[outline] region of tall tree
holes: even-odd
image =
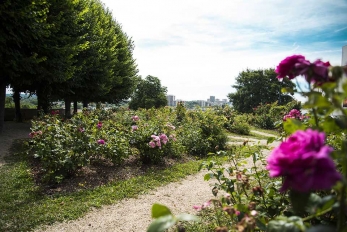
[[[261,104],[272,103],[278,101],[278,105],[283,105],[293,100],[293,97],[287,94],[282,93],[281,89],[287,87],[294,88],[296,85],[287,79],[280,81],[276,78],[277,74],[275,73],[274,69],[257,70],[253,70],[247,69],[246,71],[242,71],[236,79],[236,85],[231,86],[236,89],[236,93],[230,93],[228,96],[233,105],[234,109],[238,111],[243,113],[247,113],[252,112],[253,108],[254,108]]]
[[[46,23],[48,9],[49,5],[46,0],[2,0],[0,3],[0,82],[0,133],[2,132],[4,120],[4,106],[6,90],[6,86],[15,82],[19,83],[18,79],[20,78],[23,73],[35,74],[34,66],[45,58],[35,52],[35,48],[39,43],[40,39],[48,35],[48,26]]]
[[[87,0],[48,0],[49,4],[49,11],[47,14],[47,21],[50,26],[50,36],[43,38],[40,46],[38,50],[40,55],[41,54],[45,56],[46,60],[40,64],[38,72],[39,74],[33,79],[31,79],[35,85],[39,106],[37,106],[47,112],[51,100],[50,98],[56,90],[59,84],[64,82],[73,77],[78,67],[76,64],[78,54],[86,49],[88,42],[84,39],[87,33],[83,30],[84,18],[88,9]]]
[[[137,74],[138,72],[137,66],[134,58],[133,57],[133,52],[134,46],[133,42],[123,31],[119,23],[114,22],[115,26],[115,32],[117,40],[116,51],[115,55],[116,61],[114,68],[114,74],[112,79],[111,88],[109,92],[102,95],[96,98],[98,101],[112,103],[117,104],[125,100],[130,98],[135,89],[138,78]]]
[[[122,30],[120,25],[114,20],[110,11],[98,0],[87,0],[88,4],[88,10],[85,15],[82,29],[86,35],[84,39],[88,44],[85,50],[78,54],[76,65],[78,66],[77,70],[72,78],[63,83],[61,88],[57,88],[58,92],[58,97],[62,98],[66,101],[68,106],[70,101],[81,101],[85,102],[96,101],[117,103],[125,99],[129,98],[133,90],[134,83],[133,79],[136,77],[137,71],[135,61],[132,56],[133,46],[132,42]]]
[[[140,108],[144,108],[148,109],[154,107],[154,108],[158,108],[163,107],[167,105],[167,97],[166,99],[167,88],[163,86],[161,86],[160,80],[156,77],[148,75],[145,79],[139,79],[138,82],[136,89],[129,103],[129,108],[136,110],[136,109]]]

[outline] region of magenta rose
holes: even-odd
[[[97,142],[99,143],[97,144],[104,145],[105,143],[106,142],[102,139],[99,139]]]
[[[306,60],[304,56],[300,55],[294,55],[286,58],[280,62],[275,71],[278,75],[277,76],[278,79],[281,79],[287,76],[288,76],[289,79],[292,79],[299,75],[304,74],[308,69],[310,65],[310,62]]]
[[[102,122],[98,122],[97,126],[100,130],[102,126]]]
[[[319,85],[329,81],[328,73],[328,69],[330,65],[331,66],[329,62],[324,62],[320,60],[316,60],[311,66],[312,67],[312,71],[309,76],[307,73],[305,76],[308,81],[319,84]]]
[[[330,154],[333,150],[333,148],[325,144],[325,133],[309,129],[305,131],[297,131],[287,139],[287,141],[282,142],[278,147],[273,150],[267,160],[268,163],[267,168],[270,172],[270,177],[275,177],[284,176],[284,182],[281,191],[285,191],[289,189],[301,192],[308,192],[312,190],[322,190],[331,188],[337,181],[341,179],[341,175],[337,171],[333,160],[331,159]]]

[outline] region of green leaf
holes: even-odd
[[[299,121],[295,119],[287,119],[284,123],[284,130],[285,130],[287,134],[291,134],[297,131],[298,130],[305,130],[305,125],[304,125]]]
[[[172,214],[169,208],[163,205],[155,203],[154,205],[153,203],[152,210],[152,218],[157,218],[168,215],[172,215]]]
[[[236,206],[235,204],[235,209],[237,209],[239,211],[244,213],[249,211],[248,207],[246,205],[242,204],[237,204]]]
[[[175,224],[177,220],[175,219],[173,215],[167,215],[158,218],[151,223],[147,230],[147,232],[163,232],[171,227]]]
[[[204,175],[204,180],[206,181],[210,180],[213,176],[213,174],[212,173],[208,173]]]
[[[306,205],[308,204],[309,196],[310,198],[310,193],[304,193],[291,190],[290,192],[289,190],[289,197],[292,204],[293,208],[296,213],[300,213],[305,212]]]
[[[276,138],[274,137],[269,137],[267,140],[267,144],[270,144],[276,140]]]
[[[319,214],[324,211],[327,210],[333,206],[336,200],[337,199],[333,196],[331,195],[327,195],[329,196],[326,196],[322,198],[318,208],[316,212],[316,214]]]
[[[204,162],[200,164],[198,169],[200,172],[205,165],[205,162]]]
[[[338,125],[337,124],[337,120],[330,117],[326,118],[322,124],[322,126],[324,130],[325,133],[330,133],[336,131],[338,131],[340,129]]]
[[[282,88],[281,91],[283,93],[289,93],[293,95],[294,93],[294,89],[290,87],[285,87],[287,88]]]
[[[322,199],[320,196],[314,193],[311,193],[309,199],[308,198],[307,208],[308,212],[313,213],[316,211],[317,206],[321,203]]]
[[[259,229],[263,231],[266,231],[267,228],[266,227],[265,222],[264,224],[261,220],[257,219],[256,220],[256,224]]]
[[[277,220],[273,220],[268,223],[267,231],[270,232],[299,232],[304,230],[305,228],[301,218],[294,216],[289,218],[285,217],[279,217],[275,219]]]
[[[198,216],[197,218],[197,216],[184,213],[177,215],[176,219],[179,221],[198,221],[200,220]]]
[[[255,164],[259,157],[259,155],[260,154],[256,153],[251,154],[253,155],[253,163]]]

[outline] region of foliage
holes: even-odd
[[[176,121],[178,124],[182,122],[185,118],[186,114],[186,108],[184,103],[182,102],[178,102],[175,110],[176,112]]]
[[[247,121],[247,117],[248,116],[240,114],[242,115],[236,115],[233,120],[233,122],[229,127],[229,131],[238,134],[245,135],[249,135],[250,133],[250,126],[248,122]]]
[[[226,121],[225,117],[216,115],[216,113],[211,109],[207,109],[205,112],[200,109],[196,110],[187,112],[185,119],[180,126],[178,134],[181,139],[182,143],[186,148],[189,153],[201,156],[204,156],[210,152],[214,152],[218,150],[223,150],[227,141],[227,137],[223,127]]]
[[[253,70],[247,69],[246,71],[242,71],[236,78],[236,82],[237,84],[232,87],[236,89],[236,93],[230,93],[228,96],[233,105],[234,109],[242,113],[248,113],[252,112],[252,109],[262,104],[272,103],[277,101],[279,105],[283,105],[294,99],[288,95],[281,92],[281,88],[293,88],[295,85],[291,81],[287,80],[283,80],[281,83],[276,80],[276,74],[273,69],[259,70]]]
[[[134,87],[134,82],[137,72],[135,61],[132,57],[133,43],[123,31],[119,23],[114,20],[110,11],[99,0],[88,0],[88,9],[84,14],[84,20],[80,30],[87,35],[83,37],[83,41],[87,44],[82,52],[80,52],[76,58],[76,63],[77,69],[72,78],[63,83],[56,93],[58,100],[63,98],[67,101],[75,100],[101,102],[118,103],[130,97]]]
[[[21,101],[21,108],[26,109],[33,109],[37,108],[37,100],[38,99],[30,97],[32,98],[22,98]],[[13,108],[15,107],[13,99],[13,97],[8,96],[7,98],[6,96],[5,107],[6,108]]]
[[[0,78],[0,133],[2,132],[4,117],[5,98],[6,86],[20,79],[23,83],[29,77],[20,78],[21,74],[26,73],[35,73],[34,67],[45,59],[42,54],[38,54],[35,49],[40,43],[37,41],[48,35],[48,28],[46,22],[49,3],[44,0],[33,0],[14,1],[6,0],[0,2],[0,34],[2,35],[0,41],[0,68],[2,71]]]
[[[2,129],[5,99],[4,95],[6,86],[10,85],[16,92],[28,91],[37,95],[38,99],[38,108],[47,113],[52,101],[64,99],[68,108],[71,101],[95,101],[119,103],[130,97],[134,89],[137,72],[135,61],[132,56],[134,46],[132,41],[123,31],[119,23],[114,20],[110,11],[98,0],[61,0],[7,1],[0,2],[1,32],[3,36],[0,42],[0,67],[3,71],[0,80],[0,132]]]
[[[269,104],[261,104],[253,109],[253,117],[252,124],[257,127],[264,129],[273,129],[283,120],[283,116],[291,110],[294,109],[300,110],[301,108],[301,103],[297,101],[293,100],[293,101],[287,103],[287,104],[279,106],[277,101],[273,103]]]
[[[151,107],[158,108],[163,107],[167,105],[167,101],[166,96],[167,88],[163,86],[161,86],[160,80],[156,77],[148,75],[145,79],[139,79],[138,82],[135,92],[132,97],[130,102],[129,103],[129,108],[132,109],[136,110],[139,108],[143,108],[148,109],[153,108]]]

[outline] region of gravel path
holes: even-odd
[[[145,231],[151,222],[151,206],[155,203],[159,203],[168,206],[174,214],[185,213],[189,213],[193,214],[197,212],[191,207],[194,205],[199,205],[215,197],[211,193],[212,186],[216,180],[204,181],[203,176],[208,172],[202,171],[198,174],[186,177],[183,181],[179,182],[171,183],[165,186],[157,188],[156,190],[148,194],[142,195],[137,198],[125,199],[113,205],[103,207],[99,209],[95,209],[88,213],[83,217],[74,221],[69,221],[61,223],[57,223],[50,226],[38,229],[37,232],[47,231],[52,232],[64,231],[68,232],[83,231],[88,231],[139,232]],[[256,143],[260,141],[261,144],[266,144],[266,140],[251,140]],[[251,167],[251,157],[246,167]],[[279,142],[275,142],[270,146],[276,146]],[[235,137],[239,139],[245,139],[240,137]],[[270,151],[265,151],[267,155]]]
[[[77,220],[55,224],[46,228],[36,230],[39,231],[70,231],[97,231],[136,232],[145,231],[152,220],[151,217],[151,208],[154,203],[159,203],[168,206],[174,214],[184,213],[195,213],[195,210],[191,207],[194,205],[199,205],[213,198],[209,184],[214,183],[213,180],[208,182],[203,180],[203,175],[207,172],[201,172],[196,175],[189,176],[181,182],[171,183],[165,186],[157,188],[156,190],[148,194],[142,195],[137,198],[125,199],[113,205],[105,206],[100,209],[94,209],[85,216]]]
[[[0,135],[0,166],[4,165],[4,161],[3,157],[9,154],[9,149],[10,149],[14,140],[17,139],[28,138],[28,134],[30,133],[30,123],[18,123],[10,121],[6,121],[4,124],[4,129],[2,133]]]

